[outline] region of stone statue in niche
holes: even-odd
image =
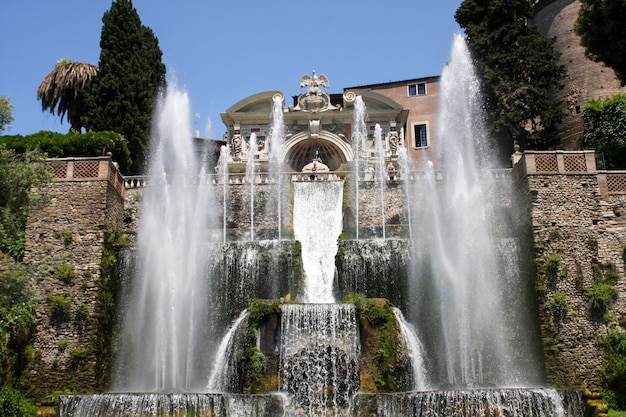
[[[231,151],[233,159],[239,159],[241,158],[242,148],[242,139],[241,134],[237,133],[233,135],[231,142]]]
[[[389,149],[392,155],[397,155],[398,148],[400,144],[399,142],[400,142],[399,136],[397,131],[392,131],[388,133],[387,137],[387,141],[389,145]]]

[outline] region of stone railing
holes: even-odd
[[[123,176],[113,162],[110,157],[78,157],[74,158],[65,158],[47,159],[45,163],[47,168],[51,173],[55,181],[108,181],[122,198],[124,197],[125,185]]]
[[[525,151],[518,163],[515,164],[515,169],[518,180],[527,175],[541,174],[539,175],[561,174],[577,175],[584,174],[597,174],[595,155],[595,151]]]
[[[605,196],[608,195],[626,195],[626,171],[598,171],[598,182],[600,190],[601,195]]]
[[[340,180],[353,175],[352,171],[334,171],[330,172],[289,172],[281,173],[281,175],[288,177],[290,181],[327,181]],[[427,172],[416,170],[405,173],[399,171],[385,172],[385,180],[390,183],[406,181],[412,182],[425,180]],[[128,176],[124,178],[124,185],[127,190],[143,188],[150,184],[147,176]],[[482,171],[485,178],[500,179],[510,179],[512,170],[509,168],[503,169],[494,169]],[[250,182],[245,173],[231,173],[227,175],[228,185],[242,185]],[[254,183],[262,185],[275,183],[276,179],[267,172],[254,173],[253,179]],[[360,175],[360,181],[368,184],[376,181],[375,175],[370,173],[365,172]],[[224,177],[215,173],[212,177],[212,183],[216,185],[224,183]],[[445,178],[445,171],[436,171],[434,174],[435,180],[439,181]]]
[[[514,167],[515,178],[519,181],[529,175],[581,175],[588,174],[597,176],[600,193],[603,196],[626,194],[626,171],[598,171],[596,167],[595,154],[594,150],[587,150],[585,151],[525,151]]]

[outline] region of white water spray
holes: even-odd
[[[282,104],[282,96],[278,95],[273,99],[272,122],[270,132],[270,144],[271,144],[269,157],[270,161],[270,171],[271,179],[277,189],[276,197],[278,240],[282,239],[282,201],[283,183],[284,175],[282,175],[284,159],[283,149],[285,138],[285,132],[283,111]]]
[[[374,142],[376,154],[375,167],[375,179],[379,190],[381,219],[382,237],[384,239],[386,238],[386,234],[385,227],[386,229],[385,216],[385,190],[387,186],[387,175],[384,157],[384,153],[382,137],[382,130],[378,122],[375,126],[374,137]]]
[[[483,122],[479,85],[465,41],[459,34],[455,39],[450,62],[441,76],[440,103],[437,138],[442,155],[428,167],[423,188],[424,194],[419,194],[422,212],[413,218],[419,225],[414,236],[418,263],[414,273],[421,278],[414,284],[420,288],[430,288],[432,292],[417,302],[423,312],[436,312],[431,319],[423,316],[412,321],[423,327],[423,334],[430,334],[430,353],[438,360],[432,362],[438,367],[432,371],[440,385],[458,388],[493,386],[536,386],[540,381],[540,372],[533,357],[532,337],[516,334],[517,323],[527,321],[527,315],[520,305],[525,293],[519,292],[514,297],[506,298],[505,293],[512,283],[506,282],[498,265],[498,252],[492,226],[497,217],[496,204],[492,200],[498,186],[488,174],[493,165]],[[434,164],[446,172],[444,181],[435,181]]]
[[[249,195],[249,207],[250,227],[249,240],[254,242],[254,228],[255,198],[256,166],[255,157],[258,151],[258,144],[256,134],[252,133],[249,139],[247,160],[246,167],[245,181],[248,185]]]
[[[219,179],[222,183],[222,190],[223,194],[222,199],[222,240],[224,244],[226,242],[227,224],[227,209],[229,190],[229,178],[227,156],[227,149],[225,145],[220,148],[220,154],[218,162],[218,169],[217,173],[220,178]]]
[[[116,390],[140,392],[155,392],[190,390],[205,385],[207,372],[204,366],[210,345],[206,335],[208,315],[207,297],[208,289],[207,278],[208,262],[206,254],[209,241],[209,214],[213,203],[212,188],[196,157],[193,146],[189,101],[186,93],[178,90],[175,83],[170,83],[166,94],[159,99],[152,135],[149,175],[149,186],[144,189],[141,221],[137,243],[137,274],[131,289],[123,290],[131,297],[126,300],[116,366],[113,385]]]
[[[354,190],[355,218],[355,223],[356,227],[355,238],[359,240],[359,199],[360,191],[361,169],[360,164],[361,152],[364,142],[367,137],[367,127],[365,123],[366,108],[363,100],[361,96],[357,96],[355,100],[353,118],[353,123],[351,139],[352,141],[352,148],[354,156],[353,166]]]

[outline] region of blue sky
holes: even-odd
[[[262,91],[279,90],[289,97],[300,94],[299,82],[302,75],[313,70],[328,77],[331,85],[327,93],[339,93],[346,87],[439,75],[448,58],[453,37],[460,29],[453,17],[462,0],[322,0],[305,2],[289,0],[222,0],[217,2],[194,0],[133,0],[143,24],[153,30],[158,39],[170,81],[174,76],[189,93],[194,127],[205,137],[220,138],[225,130],[219,114],[243,98]],[[3,41],[0,45],[0,96],[9,96],[14,107],[15,120],[5,134],[29,134],[44,130],[67,132],[70,124],[42,109],[35,93],[41,81],[61,58],[98,65],[100,50],[99,44],[103,13],[110,8],[111,0],[20,0],[4,2],[0,14]]]

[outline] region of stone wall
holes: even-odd
[[[401,183],[393,181],[389,182],[382,195],[379,188],[371,181],[362,181],[359,193],[359,228],[362,237],[382,236],[382,227],[383,219],[381,206],[384,210],[384,220],[387,236],[408,236],[407,211],[404,203],[405,193]],[[249,185],[234,182],[227,187],[228,197],[226,203],[226,241],[245,241],[249,240],[251,226],[250,195]],[[261,183],[255,184],[254,203],[254,228],[255,240],[272,239],[278,238],[278,207],[277,203],[278,193],[277,188],[274,184]],[[125,207],[124,224],[129,243],[133,245],[139,227],[141,204],[144,187],[128,187],[125,192]],[[293,208],[293,192],[289,182],[282,187],[281,198],[281,238],[293,238],[293,223],[291,215]],[[214,206],[209,209],[215,218],[215,233],[221,236],[224,223],[224,188],[222,184],[216,184],[214,188]],[[350,185],[346,182],[344,196],[344,231],[351,235],[355,234],[354,205],[352,201]]]
[[[536,285],[548,383],[559,386],[586,385],[592,387],[601,386],[600,371],[603,360],[603,351],[598,342],[610,327],[623,325],[626,315],[624,265],[623,255],[626,238],[626,223],[621,216],[624,205],[624,196],[611,196],[601,192],[593,158],[586,158],[586,168],[582,164],[576,173],[559,162],[558,168],[550,168],[534,160],[546,155],[566,158],[576,154],[534,153],[525,155],[516,167],[517,173],[526,170],[525,174],[518,177],[517,209],[519,217],[525,220],[533,236]],[[590,293],[594,287],[594,280],[609,275],[618,278],[615,286],[619,291],[618,298],[609,300],[606,311],[596,308]]]
[[[92,180],[52,181],[40,191],[41,201],[31,209],[27,224],[24,262],[34,273],[38,324],[36,339],[34,343],[35,359],[29,372],[35,397],[66,389],[78,392],[90,392],[100,388],[97,362],[108,359],[96,357],[94,346],[97,342],[99,305],[97,301],[100,292],[101,268],[105,239],[108,233],[122,230],[124,202],[118,190],[107,180]]]

